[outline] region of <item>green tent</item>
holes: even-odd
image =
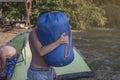
[[[28,40],[28,36],[30,31],[29,31],[22,33],[18,35],[7,43],[7,44],[12,46],[15,47],[20,54],[18,61],[15,67],[14,74],[13,72],[12,80],[27,80],[27,70],[29,66],[31,59],[31,52],[29,46]],[[91,70],[87,64],[84,60],[83,56],[79,54],[75,48],[74,47],[75,57],[74,61],[70,64],[64,67],[55,67],[56,73],[57,71],[58,79],[60,80],[71,79],[73,80],[73,78],[90,77],[94,75],[93,74]]]

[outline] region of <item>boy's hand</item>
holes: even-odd
[[[59,39],[60,44],[64,43],[62,44],[68,44],[68,36],[65,36],[65,33],[62,33]]]

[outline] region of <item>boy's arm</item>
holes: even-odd
[[[60,38],[56,41],[51,44],[46,46],[42,46],[42,45],[38,39],[37,36],[35,29],[33,29],[30,34],[29,37],[29,41],[31,46],[42,56],[46,55],[48,53],[53,50],[61,44],[65,44],[63,43],[67,44],[68,42],[68,36],[64,36],[64,34],[62,34]]]

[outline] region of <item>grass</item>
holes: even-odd
[[[88,64],[92,69],[94,71],[99,70],[97,69],[101,69],[104,70],[109,68],[112,71],[120,71],[120,63],[119,65],[120,57],[120,46],[119,48],[120,42],[120,30],[118,29],[95,29],[97,30],[92,30],[77,32],[74,31],[73,34],[73,41],[77,49],[79,49],[82,54],[86,57],[86,60]]]

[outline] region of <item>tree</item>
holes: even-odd
[[[44,11],[64,11],[67,15],[71,25],[72,30],[73,29],[85,29],[87,26],[93,24],[91,23],[96,23],[98,27],[99,26],[103,26],[105,24],[106,20],[105,16],[104,18],[105,13],[104,9],[101,9],[103,8],[97,6],[93,3],[92,2],[91,0],[90,1],[86,0],[33,0],[33,3],[31,11],[31,20],[32,24],[36,24],[36,21],[40,13]],[[19,18],[23,13],[25,10],[26,9],[21,7],[25,6],[23,4],[19,5],[14,3],[4,3],[3,7],[5,11],[4,14],[8,17],[13,19],[15,15],[18,16],[14,18],[16,18]]]

